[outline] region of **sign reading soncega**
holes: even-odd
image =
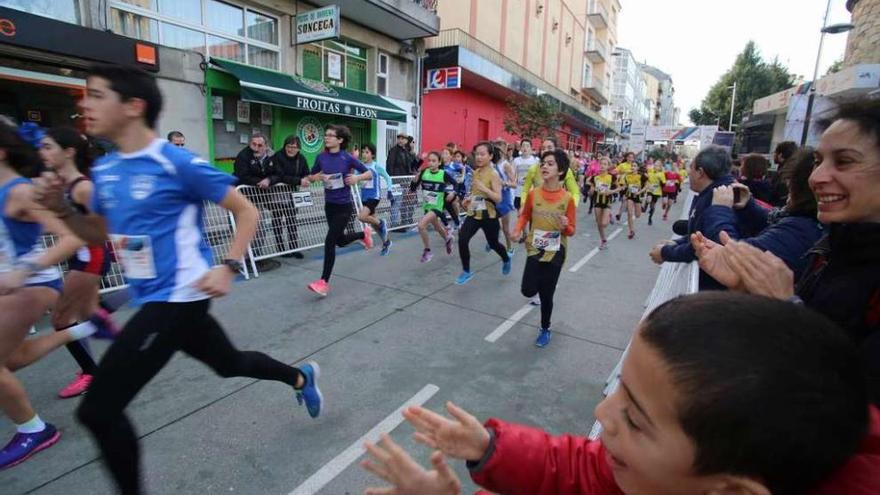
[[[299,44],[328,39],[333,39],[339,37],[340,28],[339,15],[339,9],[337,5],[333,5],[309,11],[296,15],[293,21],[296,24],[292,27],[295,34],[294,40],[294,44]]]

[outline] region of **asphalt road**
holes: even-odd
[[[471,242],[473,267],[478,275],[464,287],[453,282],[461,267],[456,254],[446,257],[439,239],[432,231],[435,259],[420,265],[421,242],[416,234],[393,234],[394,246],[388,258],[355,246],[339,251],[330,297],[323,299],[305,289],[320,274],[322,250],[308,251],[304,260],[284,259],[280,268],[236,285],[231,295],[215,302],[212,310],[239,348],[263,351],[289,364],[315,360],[322,366],[321,386],[326,400],[322,416],[314,421],[293,399],[292,391],[283,384],[242,379],[221,379],[195,360],[179,354],[140,394],[128,409],[140,437],[146,486],[152,494],[215,493],[274,494],[302,493],[353,494],[382,483],[357,466],[359,441],[370,431],[387,430],[426,466],[429,451],[411,441],[412,429],[393,413],[410,400],[439,411],[450,399],[482,419],[492,416],[539,426],[553,433],[588,434],[604,383],[629,339],[659,270],[646,256],[652,245],[671,236],[671,222],[638,220],[636,238],[628,241],[625,229],[610,242],[610,249],[594,253],[576,272],[568,271],[599,245],[594,220],[579,208],[577,229],[556,294],[552,343],[542,350],[533,346],[540,315],[519,292],[525,252],[518,246],[511,276],[502,276],[498,256],[483,252],[484,239],[479,233]],[[88,434],[72,416],[80,399],[60,400],[54,394],[75,375],[75,363],[63,349],[18,373],[43,419],[60,427],[62,441],[19,466],[0,472],[0,494],[113,494],[113,487]],[[469,494],[475,489],[462,462],[454,462]],[[12,435],[12,424],[2,416],[0,431]],[[128,308],[117,314],[121,323],[133,313]],[[680,201],[671,217],[677,218],[684,201]],[[100,352],[105,348],[99,341],[93,347]]]

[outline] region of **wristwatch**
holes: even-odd
[[[240,261],[232,259],[224,259],[222,263],[225,266],[230,269],[233,273],[237,274],[243,271],[243,265]]]

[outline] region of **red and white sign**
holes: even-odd
[[[426,84],[426,89],[430,90],[445,89],[457,89],[461,87],[461,67],[449,67],[451,68],[430,69],[427,71]]]

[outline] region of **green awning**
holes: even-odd
[[[300,110],[373,120],[388,120],[406,122],[406,112],[380,96],[285,74],[279,72],[253,67],[223,59],[211,58],[211,63],[227,71],[240,81],[241,100],[292,108]]]

